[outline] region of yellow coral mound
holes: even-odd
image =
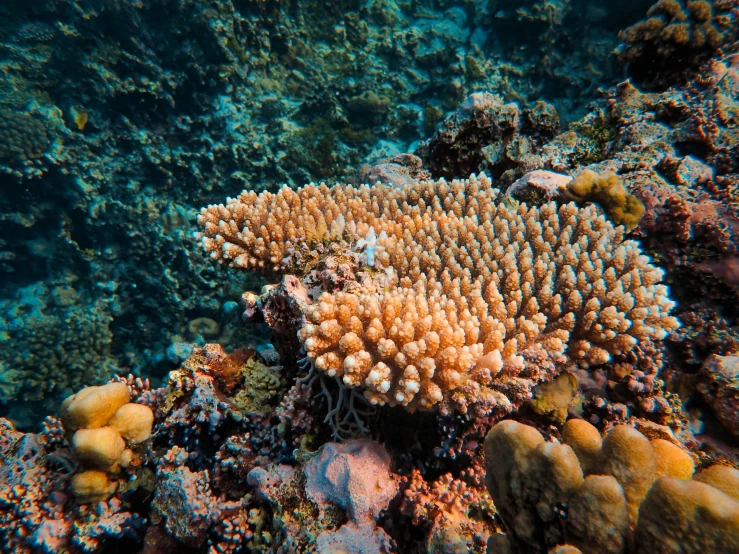
[[[76,501],[80,504],[94,503],[107,500],[115,491],[118,485],[117,481],[110,480],[106,472],[98,470],[85,470],[76,474],[73,478],[71,484],[72,492]]]
[[[128,403],[130,399],[128,387],[119,381],[101,386],[95,386],[87,387],[68,397],[62,404],[61,415],[64,426],[67,431],[75,431],[82,428],[93,429],[106,425],[120,407]]]
[[[126,448],[127,440],[132,446],[149,438],[151,434],[154,416],[150,407],[130,402],[130,390],[124,382],[114,382],[98,387],[87,387],[67,398],[62,404],[62,421],[74,453],[82,469],[72,480],[72,490],[78,503],[96,502],[107,499],[117,488],[117,480],[109,479],[110,474],[115,474],[123,467],[128,467],[132,462],[135,452]]]
[[[650,440],[634,428],[624,425],[615,426],[601,441],[598,431],[584,420],[571,420],[565,425],[563,436],[565,443],[548,442],[532,427],[509,420],[495,424],[485,439],[486,484],[507,530],[507,535],[515,551],[542,552],[566,541],[586,554],[638,552],[668,554],[696,554],[708,552],[739,552],[739,501],[722,491],[722,487],[736,483],[739,471],[715,465],[701,472],[704,482],[691,479],[694,468],[692,456],[674,443],[660,439]]]
[[[660,281],[663,273],[648,263],[635,242],[624,240],[623,232],[590,207],[578,208],[575,204],[509,208],[496,202],[497,192],[485,175],[464,180],[419,182],[402,188],[310,185],[296,191],[283,187],[277,194],[245,192],[224,204],[204,207],[199,216],[201,245],[214,259],[233,267],[275,272],[294,270],[297,255],[327,240],[362,244],[368,264],[386,272],[383,283],[322,295],[309,311],[299,335],[309,358],[319,370],[341,379],[346,386],[363,387],[370,402],[430,407],[440,403],[454,405],[464,411],[469,402],[483,398],[494,403],[506,403],[488,387],[495,379],[513,380],[523,375],[528,361],[540,367],[566,361],[565,355],[585,366],[607,362],[610,356],[630,349],[641,339],[661,339],[678,324],[668,313],[673,305]]]

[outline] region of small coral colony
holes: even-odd
[[[35,6],[5,6],[0,61],[9,81],[0,88],[0,184],[23,184],[0,201],[0,261],[9,281],[0,290],[0,546],[5,553],[238,553],[739,554],[739,3],[735,0],[664,0],[600,7],[578,0],[443,3],[195,0],[156,2],[40,0]],[[81,60],[77,82],[62,70],[76,54]]]

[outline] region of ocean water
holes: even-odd
[[[351,0],[5,0],[0,7],[0,475],[0,548],[4,552],[543,552],[602,552],[607,527],[613,552],[739,552],[739,326],[737,322],[739,279],[739,4],[734,0],[501,0],[435,1]],[[503,419],[536,428],[507,427],[510,436],[526,436],[533,475],[498,453],[524,457],[520,443],[503,443]],[[595,455],[577,442],[570,419],[594,425]],[[710,516],[658,510],[689,497]],[[569,456],[580,473],[564,484],[556,465]],[[592,490],[578,489],[586,475],[611,477]],[[517,493],[508,482],[532,483]],[[598,519],[589,531],[577,522]]]

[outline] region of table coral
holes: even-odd
[[[690,80],[659,93],[643,91],[627,80],[604,94],[603,101],[583,120],[534,151],[528,159],[509,168],[511,179],[544,167],[560,174],[579,174],[585,170],[616,173],[627,192],[637,197],[645,206],[644,216],[631,235],[665,272],[673,300],[679,303],[674,315],[680,318],[682,325],[668,342],[679,354],[666,359],[663,345],[646,346],[643,352],[634,349],[635,359],[618,360],[604,371],[589,371],[586,377],[600,381],[600,390],[586,399],[586,416],[602,420],[623,418],[635,414],[666,423],[683,417],[680,406],[688,406],[698,386],[678,387],[682,395],[676,395],[673,380],[680,381],[682,372],[697,373],[711,354],[733,355],[739,342],[736,308],[738,304],[736,270],[739,218],[737,201],[737,146],[737,90],[739,62],[735,47],[728,47],[694,72]],[[496,147],[496,140],[479,143],[470,156],[481,158],[487,146]],[[526,200],[534,203],[547,194],[531,194]],[[651,360],[664,360],[669,372],[661,372],[662,361],[650,365]],[[462,142],[460,146],[465,153],[472,147]],[[701,381],[709,375],[701,373]]]
[[[479,400],[506,410],[510,403],[494,386],[531,378],[532,382],[552,376],[531,373],[534,359],[538,369],[562,362],[564,354],[586,366],[607,362],[611,355],[630,350],[640,340],[664,338],[678,323],[667,314],[673,305],[659,281],[662,273],[639,254],[638,246],[591,208],[578,209],[574,205],[508,208],[498,202],[488,179],[484,175],[463,181],[426,181],[400,188],[309,185],[296,192],[283,187],[277,194],[245,192],[225,205],[204,207],[198,219],[203,230],[199,235],[203,247],[216,260],[231,267],[276,272],[295,270],[295,253],[309,250],[321,242],[354,244],[371,236],[375,269],[381,269],[379,285],[366,281],[357,289],[322,294],[307,310],[298,335],[311,362],[329,377],[338,377],[345,387],[363,387],[371,403],[466,410],[468,404]]]
[[[221,324],[221,341],[236,327],[220,310],[242,278],[225,281],[199,262],[200,254],[180,248],[188,225],[188,212],[220,191],[250,183],[303,183],[310,179],[352,177],[364,163],[373,161],[381,147],[392,153],[422,139],[424,111],[446,112],[471,91],[497,89],[505,80],[506,92],[523,95],[533,104],[540,94],[529,86],[525,75],[513,86],[502,73],[494,21],[483,3],[474,7],[475,15],[459,6],[358,2],[333,7],[314,0],[288,9],[284,2],[164,0],[160,4],[89,1],[60,0],[34,3],[19,11],[14,1],[2,5],[3,19],[1,105],[12,119],[20,119],[21,139],[32,143],[33,166],[16,172],[4,156],[0,205],[3,242],[0,266],[10,272],[4,274],[2,295],[11,296],[15,284],[38,280],[48,283],[69,268],[80,276],[80,288],[96,291],[105,299],[104,312],[113,319],[115,365],[137,372],[169,369],[161,358],[173,333],[184,334],[188,320],[207,317]],[[571,64],[572,72],[560,72],[555,93],[566,106],[581,106],[590,101],[574,75],[600,76],[608,68],[607,51],[583,49],[587,59]],[[368,118],[351,99],[380,98],[385,106]],[[67,335],[86,335],[86,328],[72,326]],[[46,130],[48,147],[38,137],[39,126]],[[568,64],[577,58],[571,53],[561,60]],[[601,44],[603,35],[586,39]],[[70,384],[71,390],[93,381]],[[578,26],[590,32],[594,24]]]

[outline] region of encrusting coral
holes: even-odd
[[[309,185],[296,191],[283,187],[277,194],[244,192],[237,198],[204,208],[198,218],[202,246],[215,259],[232,267],[269,272],[310,272],[311,250],[329,244],[362,250],[366,271],[340,288],[322,293],[308,309],[298,334],[312,365],[344,386],[363,389],[370,403],[465,410],[475,400],[507,412],[512,397],[529,396],[531,386],[556,374],[569,359],[586,366],[603,363],[646,339],[662,339],[679,324],[668,314],[673,305],[660,281],[662,275],[623,233],[592,207],[578,208],[575,204],[509,207],[496,201],[497,193],[485,175],[464,180],[417,181],[403,188]]]
[[[639,223],[645,212],[645,208],[643,204],[638,198],[627,191],[616,174],[612,172],[604,172],[599,174],[591,170],[586,169],[571,182],[565,192],[565,196],[581,204],[590,201],[598,203],[604,210],[611,221],[618,225],[624,225],[627,231],[634,229]]]
[[[739,470],[714,464],[693,477],[695,466],[692,456],[675,443],[664,439],[650,439],[629,425],[615,425],[602,440],[597,429],[583,420],[570,419],[563,429],[564,444],[549,442],[534,428],[511,420],[500,422],[491,429],[485,441],[486,484],[505,526],[509,543],[515,552],[546,552],[548,548],[563,547],[565,541],[585,554],[644,552],[672,553],[739,552],[739,503],[735,494],[727,494],[739,481]]]

